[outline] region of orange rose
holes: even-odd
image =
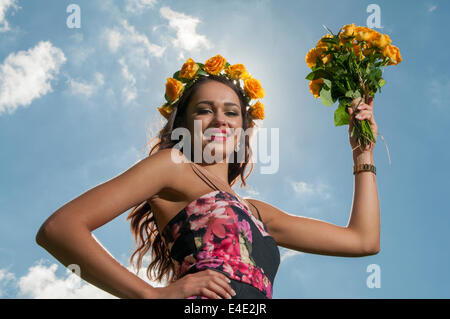
[[[315,66],[317,62],[319,55],[318,50],[317,52],[316,48],[312,48],[307,54],[305,58],[305,62],[306,62],[309,68],[311,68]]]
[[[356,28],[356,25],[354,24],[350,24],[352,25],[347,25],[343,26],[342,31],[340,34],[340,36],[344,36],[348,37],[353,36]]]
[[[264,109],[264,104],[259,101],[258,101],[253,105],[251,106],[249,110],[250,114],[253,119],[259,119],[263,120],[265,118]]]
[[[357,42],[358,41],[364,41],[369,42],[376,37],[379,33],[367,27],[356,27],[356,34],[355,34]]]
[[[327,34],[321,38],[318,42],[316,46],[316,49],[319,54],[320,54],[325,51],[329,49],[328,48],[327,42],[324,42],[323,39],[328,38],[333,38],[333,35],[329,34]]]
[[[373,45],[382,49],[384,49],[386,46],[391,44],[392,42],[392,41],[388,35],[384,34],[378,34],[372,41],[372,43]]]
[[[220,55],[217,55],[207,60],[204,65],[204,70],[209,73],[215,75],[219,74],[224,68],[227,60]]]
[[[388,65],[396,65],[402,61],[402,57],[400,53],[399,48],[393,45],[388,45],[384,48],[383,52],[383,55],[389,58],[390,61]]]
[[[166,103],[162,106],[157,108],[161,115],[167,119],[168,119],[173,110],[173,107],[167,103]]]
[[[314,96],[316,98],[318,98],[320,95],[320,90],[322,89],[323,83],[324,83],[322,78],[318,78],[320,79],[310,81],[309,85],[310,91]]]
[[[327,64],[331,59],[331,55],[329,54],[321,58],[322,62],[324,63],[322,64]]]
[[[353,50],[356,56],[360,58],[364,58],[364,55],[361,51],[361,49],[359,44],[353,44],[353,47],[348,49],[350,52],[352,48],[353,48]],[[363,48],[363,52],[364,52],[364,48],[368,48],[367,47],[366,43]]]
[[[173,78],[169,77],[168,79],[167,77],[166,88],[166,92],[165,92],[170,102],[177,100],[182,93],[184,89],[183,83]]]
[[[245,80],[244,81],[244,89],[249,95],[252,99],[254,99],[263,98],[265,95],[265,91],[262,87],[259,80],[258,80],[254,78],[249,78]]]
[[[179,76],[181,78],[191,79],[195,77],[199,68],[198,64],[193,61],[190,57],[183,65],[180,71]]]
[[[226,74],[227,74],[233,79],[237,79],[235,80],[242,79],[244,80],[250,77],[250,75],[243,64],[235,64],[230,66],[225,69]]]
[[[366,56],[370,55],[374,52],[376,48],[372,46],[368,46],[366,44],[363,48],[363,55]]]

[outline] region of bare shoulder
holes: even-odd
[[[246,198],[245,200],[256,207],[258,210],[264,223],[265,223],[268,228],[270,228],[271,223],[279,210],[279,209],[272,205],[268,203],[261,200],[249,198]]]
[[[152,166],[160,169],[167,174],[175,176],[179,173],[181,173],[185,166],[185,162],[186,158],[178,149],[168,148],[170,149],[164,149],[156,153],[149,156],[142,161],[146,161],[152,165]]]
[[[190,166],[188,163],[189,162],[182,152],[177,149],[173,148],[164,149],[152,155],[147,158],[148,162],[149,169],[155,171],[159,171],[158,175],[165,180],[164,186],[162,190],[172,190],[179,191],[185,188],[186,184],[181,177],[186,176],[187,171]]]

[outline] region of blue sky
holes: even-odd
[[[305,55],[324,33],[323,24],[336,31],[345,24],[365,25],[369,14],[366,10],[371,1],[164,1],[134,0],[110,1],[38,1],[0,0],[0,298],[109,297],[96,288],[69,275],[59,262],[35,243],[34,238],[41,223],[58,208],[89,189],[118,175],[147,155],[147,142],[163,123],[156,107],[162,105],[165,80],[190,57],[199,62],[220,53],[231,63],[243,63],[265,88],[266,117],[262,127],[279,129],[279,170],[274,174],[261,174],[259,162],[248,179],[249,189],[234,187],[240,195],[265,201],[289,213],[324,220],[344,227],[349,219],[353,193],[352,159],[346,127],[333,127],[333,112],[336,106],[328,108],[313,98],[304,79],[309,70],[304,60]],[[376,255],[359,258],[325,256],[297,252],[280,247],[282,259],[274,284],[274,298],[449,298],[450,275],[448,187],[450,154],[448,148],[450,73],[448,34],[449,2],[433,1],[377,1],[381,15],[381,32],[389,34],[402,53],[404,61],[397,66],[386,68],[384,74],[387,84],[374,100],[375,118],[389,149],[391,164],[384,143],[379,139],[374,153],[381,213],[381,251]],[[104,247],[126,267],[134,245],[126,219],[128,211],[94,232]],[[81,12],[81,28],[68,28],[66,8],[72,3],[79,5]],[[381,269],[381,288],[368,288],[366,268],[373,263]]]

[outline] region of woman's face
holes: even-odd
[[[222,161],[228,159],[230,154],[233,152],[239,140],[243,123],[241,111],[240,101],[235,91],[225,84],[217,81],[210,81],[201,84],[192,96],[186,111],[186,119],[187,127],[191,133],[192,150],[199,147],[201,140],[203,159],[210,163],[217,160]],[[214,160],[207,160],[205,157],[210,153]],[[195,128],[195,121],[198,121],[198,132]]]

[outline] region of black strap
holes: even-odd
[[[197,168],[194,164],[195,163],[190,162],[189,163],[196,174],[209,186],[216,190],[220,190],[210,179]],[[202,176],[200,176],[197,174],[197,170],[198,171]],[[204,178],[202,178],[203,175]],[[204,180],[206,179],[207,181]],[[207,183],[209,182],[210,184]]]
[[[196,167],[195,163],[191,162],[189,162],[189,163],[193,169],[195,168],[207,181],[213,185],[214,186],[208,185],[209,186],[214,188],[217,190],[222,190],[219,188],[197,167]],[[256,210],[258,214],[259,218],[259,219],[262,223],[262,219],[259,211],[257,207],[251,203],[249,202]],[[201,177],[203,181],[208,184],[205,180]],[[246,202],[248,202],[247,200]]]
[[[254,206],[257,211],[259,218],[260,221],[262,221],[262,219],[260,213],[258,209],[255,205],[250,202],[249,203],[253,206],[253,208]]]

